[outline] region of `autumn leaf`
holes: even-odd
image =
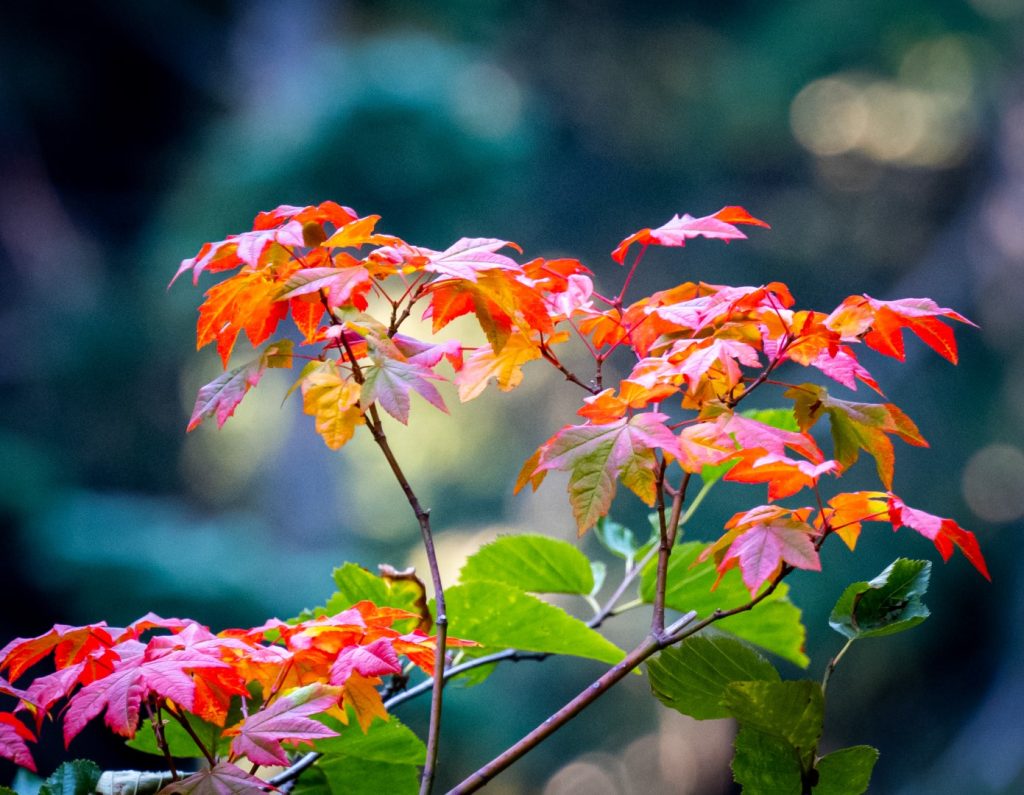
[[[313,684],[292,691],[277,698],[271,705],[251,714],[235,726],[225,730],[224,735],[234,737],[231,747],[232,756],[244,756],[250,761],[259,765],[278,765],[287,766],[289,762],[281,743],[296,744],[336,736],[337,732],[308,716],[325,712],[337,705],[341,697],[341,688],[320,684]]]
[[[520,384],[523,378],[522,365],[541,356],[539,345],[524,333],[514,333],[507,341],[500,353],[496,353],[490,345],[483,345],[466,358],[462,369],[454,379],[459,395],[460,401],[466,402],[480,395],[486,387],[490,379],[494,378],[502,391],[510,391]],[[560,332],[552,342],[564,341],[568,336]]]
[[[354,672],[366,677],[371,677],[402,673],[402,668],[391,640],[387,638],[379,638],[369,644],[349,646],[341,651],[331,668],[329,682],[333,685],[344,685]]]
[[[197,328],[197,350],[216,340],[218,353],[226,369],[238,334],[244,329],[253,345],[258,345],[269,337],[288,310],[288,303],[277,303],[276,298],[280,285],[269,275],[263,271],[244,271],[210,288],[206,294],[206,299],[200,307]]]
[[[624,261],[629,247],[634,243],[639,242],[645,245],[653,244],[664,246],[684,246],[686,240],[699,236],[726,240],[735,239],[745,239],[746,235],[733,224],[750,224],[768,228],[768,224],[753,217],[741,207],[725,207],[711,215],[698,218],[685,214],[681,216],[676,215],[665,224],[657,229],[643,229],[624,239],[612,254],[612,258],[621,265]]]
[[[481,272],[496,269],[521,271],[521,267],[512,259],[504,255],[496,253],[500,248],[511,247],[521,252],[519,246],[508,241],[489,238],[461,238],[443,252],[429,254],[425,270],[445,276],[475,282]]]
[[[226,762],[220,762],[214,766],[191,775],[160,790],[161,795],[250,795],[255,792],[263,792],[266,782],[242,770],[234,764]]]
[[[675,457],[678,447],[676,436],[662,423],[668,416],[656,413],[644,413],[634,417],[606,424],[588,424],[564,427],[542,446],[537,464],[527,478],[555,469],[571,472],[568,489],[580,536],[607,513],[616,490],[616,484],[619,479],[649,506],[655,500],[655,473],[658,463],[653,451],[660,449]]]
[[[441,395],[429,379],[444,380],[428,367],[382,354],[371,345],[371,354],[374,364],[365,367],[360,402],[364,412],[371,403],[376,402],[392,416],[404,424],[408,423],[410,404],[410,392],[414,391],[440,410],[447,412],[447,408]]]
[[[848,340],[862,339],[868,346],[881,353],[901,360],[905,359],[902,331],[907,328],[940,355],[955,364],[958,357],[953,330],[939,319],[944,317],[971,325],[971,321],[953,310],[941,307],[928,298],[909,298],[890,301],[883,301],[864,295],[848,297],[824,322]]]
[[[195,257],[183,260],[179,268],[172,279],[171,284],[184,272],[192,270],[194,284],[198,283],[199,276],[205,269],[213,272],[236,268],[244,264],[253,269],[257,269],[265,249],[272,244],[300,247],[304,245],[303,225],[297,221],[290,221],[279,227],[262,229],[235,235],[229,235],[225,240],[212,243],[206,243]]]
[[[874,456],[879,477],[887,489],[891,489],[894,470],[895,455],[889,434],[894,434],[911,445],[924,447],[928,445],[914,423],[894,404],[873,404],[850,402],[831,397],[826,388],[814,384],[806,383],[788,390],[784,396],[794,399],[794,411],[801,429],[804,433],[824,415],[829,415],[835,457],[844,471],[856,462],[862,449]]]
[[[187,430],[191,431],[200,425],[203,420],[214,415],[219,429],[231,417],[249,389],[259,383],[266,368],[291,368],[292,354],[292,342],[288,339],[268,344],[259,357],[229,371],[223,373],[199,390]]]
[[[0,712],[0,758],[5,758],[36,773],[36,767],[28,747],[25,741],[35,741],[35,736],[25,725],[12,714],[8,712]]]
[[[791,496],[804,488],[816,485],[821,475],[838,470],[837,462],[831,460],[816,464],[809,461],[794,459],[782,455],[772,454],[764,454],[758,450],[746,451],[735,459],[735,463],[723,477],[725,481],[747,483],[768,483],[768,499],[776,500]]]
[[[821,571],[820,559],[813,540],[819,533],[806,521],[811,509],[792,510],[773,505],[767,505],[735,514],[726,525],[727,533],[701,553],[696,562],[714,557],[720,577],[732,568],[739,565],[744,583],[753,597],[763,584],[777,576],[784,563],[800,569]]]
[[[932,541],[944,561],[948,561],[955,548],[959,548],[968,560],[986,579],[992,581],[975,535],[961,527],[951,519],[939,517],[908,506],[897,496],[890,494],[889,503],[889,516],[894,530],[904,527],[909,527]]]
[[[838,494],[828,501],[828,507],[821,512],[815,523],[822,530],[826,525],[841,538],[850,550],[854,552],[864,521],[884,521],[889,518],[888,501],[890,495],[886,492],[872,491],[855,492]]]
[[[365,422],[359,403],[361,386],[352,379],[342,377],[334,361],[313,362],[303,373],[301,380],[304,412],[314,417],[316,429],[330,449],[337,450],[353,436],[356,427]]]

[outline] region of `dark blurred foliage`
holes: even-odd
[[[801,304],[827,311],[852,291],[888,298],[927,295],[980,321],[981,331],[961,327],[962,364],[954,370],[912,340],[906,366],[867,360],[892,400],[908,409],[932,444],[930,451],[900,448],[896,490],[911,504],[958,519],[981,537],[995,580],[987,585],[958,557],[936,568],[928,600],[934,616],[914,633],[855,646],[831,685],[827,742],[881,747],[873,792],[1020,792],[1024,666],[1019,540],[1024,504],[1024,322],[1024,61],[1021,56],[1024,9],[1016,0],[798,0],[782,3],[506,2],[111,2],[7,4],[0,27],[0,255],[3,264],[0,498],[5,543],[3,637],[41,633],[54,622],[128,621],[149,610],[193,616],[218,628],[292,614],[326,597],[334,564],[416,561],[416,531],[386,471],[364,443],[330,455],[293,404],[278,408],[285,382],[268,379],[223,431],[182,432],[196,388],[217,372],[213,352],[191,350],[196,290],[165,287],[177,264],[207,240],[245,230],[258,210],[331,199],[384,216],[383,227],[415,243],[442,248],[461,235],[497,236],[519,241],[529,254],[580,256],[606,285],[621,276],[606,254],[626,234],[685,211],[701,215],[738,202],[774,227],[728,247],[697,240],[683,251],[650,251],[636,293],[693,277],[724,284],[786,280]],[[443,419],[419,405],[399,443],[441,531],[442,551],[457,557],[499,530],[532,530],[572,538],[558,484],[535,497],[512,498],[509,486],[522,458],[573,412],[576,398],[537,366],[517,394],[485,397]],[[645,698],[643,681],[629,682],[492,785],[494,792],[728,792],[727,728],[684,723]],[[591,662],[509,666],[478,689],[452,689],[441,753],[449,785],[541,720],[599,671]],[[871,578],[896,554],[935,557],[923,539],[867,531],[855,557],[835,544],[826,550],[826,575],[794,577],[796,600],[805,609],[814,677],[841,643],[827,628],[827,612],[847,581]],[[695,525],[708,538],[752,491],[723,487]],[[115,765],[116,743],[71,749]],[[425,703],[404,707],[400,717],[422,730]],[[643,628],[624,620],[615,639],[629,643]],[[642,506],[622,505],[620,519],[644,523]],[[55,745],[40,758],[52,768],[62,752]],[[871,487],[869,464],[853,475]]]

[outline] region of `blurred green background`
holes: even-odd
[[[861,0],[707,3],[457,0],[450,2],[108,2],[9,4],[0,21],[0,335],[0,520],[3,524],[3,639],[41,633],[53,623],[127,622],[148,611],[194,617],[218,629],[285,617],[326,598],[334,565],[418,562],[418,531],[383,463],[365,438],[332,455],[294,401],[279,406],[288,381],[272,372],[220,433],[211,425],[183,433],[196,390],[219,370],[213,350],[193,351],[196,292],[184,283],[165,289],[178,263],[205,242],[248,229],[257,211],[330,199],[383,216],[382,229],[437,249],[464,235],[515,239],[530,256],[578,255],[608,287],[622,276],[607,254],[625,235],[684,211],[700,216],[739,203],[774,227],[728,247],[710,241],[648,254],[635,295],[691,278],[737,285],[785,280],[801,305],[828,311],[854,291],[889,298],[927,295],[976,319],[981,330],[959,327],[962,365],[953,368],[912,339],[904,367],[868,354],[866,362],[893,400],[914,418],[933,447],[899,449],[895,490],[911,504],[955,519],[978,534],[994,577],[990,586],[959,555],[933,572],[932,618],[913,633],[857,644],[832,681],[825,742],[832,747],[868,742],[882,749],[872,791],[884,793],[1024,792],[1024,582],[1018,552],[1024,501],[1024,6],[1019,0]],[[510,495],[521,460],[574,412],[579,397],[537,363],[511,396],[493,392],[445,417],[418,403],[409,429],[394,429],[399,452],[437,525],[442,553],[454,561],[497,532],[527,530],[572,539],[572,522],[557,482],[534,496]],[[648,699],[637,676],[488,787],[496,793],[729,793],[729,725],[692,724]],[[568,660],[505,667],[478,689],[452,689],[442,747],[443,785],[452,784],[534,726],[599,672],[598,664]],[[848,581],[874,577],[895,555],[936,558],[932,545],[906,530],[894,537],[880,525],[866,532],[855,557],[836,543],[825,548],[825,574],[794,577],[795,601],[805,610],[814,678],[842,643],[827,627],[827,612]],[[763,495],[723,486],[694,523],[692,537],[713,538],[725,517]],[[116,743],[96,731],[71,749],[119,765]],[[402,706],[400,718],[421,731],[427,702]],[[615,517],[642,526],[645,512],[627,497]],[[624,619],[610,634],[628,644],[643,628]],[[64,752],[51,742],[40,765],[53,767]],[[869,463],[852,475],[871,487]]]

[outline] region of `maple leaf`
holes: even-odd
[[[455,377],[454,382],[458,389],[460,401],[466,402],[480,395],[491,378],[495,378],[500,390],[508,392],[518,386],[523,379],[522,365],[541,356],[539,345],[530,337],[522,333],[518,332],[511,335],[500,351],[496,353],[491,345],[483,345],[467,357],[462,368]],[[549,345],[568,340],[568,334],[560,332],[547,341]]]
[[[829,396],[827,389],[818,385],[807,383],[788,390],[784,396],[794,399],[794,412],[802,431],[806,431],[826,413],[829,417],[836,459],[844,471],[858,460],[860,449],[864,450],[875,458],[878,475],[887,489],[891,489],[895,457],[892,443],[888,435],[894,434],[913,446],[927,447],[927,443],[913,422],[894,404],[870,404],[845,401]]]
[[[36,767],[26,741],[35,741],[35,736],[25,725],[12,714],[8,712],[0,712],[0,757],[5,758],[35,773]]]
[[[301,207],[289,205],[281,205],[271,211],[260,212],[255,218],[253,229],[257,230],[273,228],[293,219],[303,225],[331,223],[337,229],[357,219],[357,213],[352,209],[338,204],[332,201],[325,201],[318,205]]]
[[[365,677],[354,671],[347,678],[343,687],[344,693],[344,703],[354,709],[359,725],[364,733],[368,730],[375,717],[385,721],[389,719],[379,692],[375,687],[380,684],[380,679],[376,677]]]
[[[431,283],[428,289],[432,300],[423,317],[431,317],[435,333],[457,317],[473,312],[493,349],[499,353],[516,327],[526,335],[536,331],[550,333],[553,329],[553,323],[542,294],[527,283],[519,280],[513,271],[491,270],[480,274],[472,281],[465,279],[443,279]]]
[[[468,281],[475,282],[481,272],[497,269],[521,272],[521,266],[509,257],[496,253],[500,248],[511,247],[521,253],[520,247],[512,242],[489,238],[461,238],[444,251],[430,253],[424,269],[430,272]]]
[[[621,418],[630,410],[640,410],[652,403],[657,403],[678,392],[678,387],[667,383],[661,384],[655,383],[648,386],[632,380],[620,380],[618,396],[610,387],[597,394],[584,398],[584,405],[576,413],[598,424],[612,422]]]
[[[408,423],[410,404],[410,391],[415,391],[430,403],[441,410],[447,412],[447,408],[441,395],[429,379],[444,380],[428,367],[405,360],[403,355],[392,342],[390,352],[382,345],[370,343],[370,354],[373,364],[364,368],[364,378],[360,400],[364,412],[371,403],[376,402],[392,416],[404,424]]]
[[[206,417],[215,416],[218,428],[222,427],[238,406],[250,388],[258,384],[267,368],[291,368],[292,358],[292,342],[288,339],[269,344],[259,357],[229,371],[223,373],[199,390],[194,408],[186,431],[191,431],[200,425]]]
[[[768,483],[768,499],[773,500],[782,499],[792,495],[806,487],[815,485],[823,474],[836,471],[839,467],[836,461],[827,461],[817,464],[807,461],[798,460],[775,454],[762,454],[760,450],[746,451],[736,459],[736,463],[723,477],[725,481],[748,483]]]
[[[197,350],[214,341],[223,364],[226,369],[238,334],[244,329],[253,345],[258,345],[269,337],[280,320],[287,314],[288,303],[275,301],[280,286],[271,275],[263,271],[244,271],[210,288],[206,293],[206,299],[200,307],[197,328]]]
[[[151,693],[167,698],[189,711],[194,709],[195,684],[191,675],[206,669],[230,669],[229,663],[222,661],[208,649],[183,646],[168,651],[159,645],[168,642],[156,637],[147,647],[133,639],[118,645],[121,657],[110,674],[83,687],[68,703],[64,724],[64,737],[67,745],[87,723],[103,711],[107,727],[124,737],[133,737],[137,729],[141,701]],[[244,683],[240,683],[235,692],[244,693]],[[179,644],[189,641],[187,636],[182,640],[176,639],[171,642]]]
[[[391,640],[387,638],[380,638],[364,646],[351,646],[342,650],[331,667],[329,683],[333,685],[344,685],[353,672],[368,677],[402,673],[402,669]]]
[[[961,527],[951,519],[940,517],[909,507],[897,495],[889,494],[889,517],[895,531],[902,526],[909,527],[932,541],[944,561],[948,561],[955,547],[960,549],[968,560],[986,579],[992,581],[975,535]]]
[[[888,501],[890,496],[887,492],[873,491],[854,492],[838,494],[828,501],[828,507],[821,512],[816,520],[816,525],[821,529],[827,524],[843,541],[851,551],[854,551],[864,521],[885,521],[889,519]]]
[[[372,284],[371,274],[362,263],[345,254],[339,254],[334,257],[334,266],[306,267],[293,271],[275,295],[275,300],[281,301],[308,295],[316,295],[318,301],[320,292],[324,291],[327,297],[327,302],[332,308],[351,305],[362,311],[367,307],[366,295]]]
[[[230,762],[219,762],[214,766],[191,775],[160,790],[161,795],[250,795],[256,792],[263,792],[267,786],[266,782],[246,772]]]
[[[649,412],[607,424],[589,423],[577,426],[565,426],[542,446],[534,467],[534,459],[528,461],[520,476],[519,487],[528,479],[553,469],[571,472],[568,489],[579,534],[585,533],[610,508],[618,479],[648,505],[653,505],[655,497],[655,473],[658,463],[653,451],[660,449],[672,456],[677,455],[678,443],[675,436],[664,424],[667,415]]]
[[[375,234],[373,230],[380,219],[380,215],[372,215],[356,219],[342,226],[326,240],[321,244],[325,247],[332,248],[357,248],[367,243],[379,245],[402,245],[403,241],[396,237],[388,235]]]
[[[773,505],[766,505],[735,514],[726,525],[727,533],[700,554],[696,562],[702,562],[710,557],[715,559],[720,580],[729,569],[739,566],[744,583],[753,597],[764,583],[774,578],[785,563],[800,569],[821,571],[821,562],[813,540],[819,533],[806,521],[811,509],[790,510]]]
[[[297,221],[290,221],[279,227],[256,230],[236,235],[230,235],[225,240],[204,244],[196,256],[182,261],[179,268],[172,279],[172,285],[183,272],[193,270],[193,283],[197,285],[199,276],[205,269],[213,272],[236,268],[245,263],[256,270],[265,249],[272,244],[301,247],[305,244],[303,225]]]
[[[884,301],[863,295],[848,297],[824,322],[848,340],[863,338],[864,342],[874,350],[902,361],[905,357],[902,330],[908,329],[939,354],[954,364],[958,361],[957,349],[952,329],[938,318],[944,317],[972,325],[976,325],[952,309],[940,307],[929,298],[912,298]]]
[[[54,654],[56,667],[63,668],[76,664],[96,649],[105,649],[115,645],[115,638],[121,635],[123,630],[108,627],[104,621],[96,624],[75,627],[58,624],[42,635],[30,639],[17,638],[9,642],[0,652],[0,671],[6,671],[11,681],[17,680],[25,671],[50,654]]]
[[[645,245],[684,246],[686,240],[699,236],[726,240],[735,239],[745,239],[746,235],[733,224],[749,224],[769,228],[768,224],[753,217],[741,207],[728,206],[711,215],[698,218],[685,214],[681,216],[675,215],[664,225],[656,229],[645,228],[624,239],[612,254],[612,258],[621,265],[624,261],[629,247],[634,243],[639,242]]]
[[[271,705],[251,714],[236,725],[224,731],[224,735],[234,737],[231,746],[232,756],[244,756],[257,765],[278,765],[287,766],[289,762],[281,743],[310,743],[314,740],[338,735],[337,732],[308,716],[325,712],[337,705],[342,695],[342,689],[322,684],[313,684],[292,691],[277,698]]]
[[[302,390],[304,413],[314,416],[316,429],[330,449],[337,450],[353,436],[356,427],[365,422],[359,403],[361,387],[355,380],[342,378],[334,361],[312,362],[304,371],[300,381]]]

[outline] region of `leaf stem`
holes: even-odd
[[[827,689],[828,684],[835,669],[841,659],[854,642],[855,638],[849,638],[841,649],[829,662],[826,667],[824,672],[821,686],[823,695]]]

